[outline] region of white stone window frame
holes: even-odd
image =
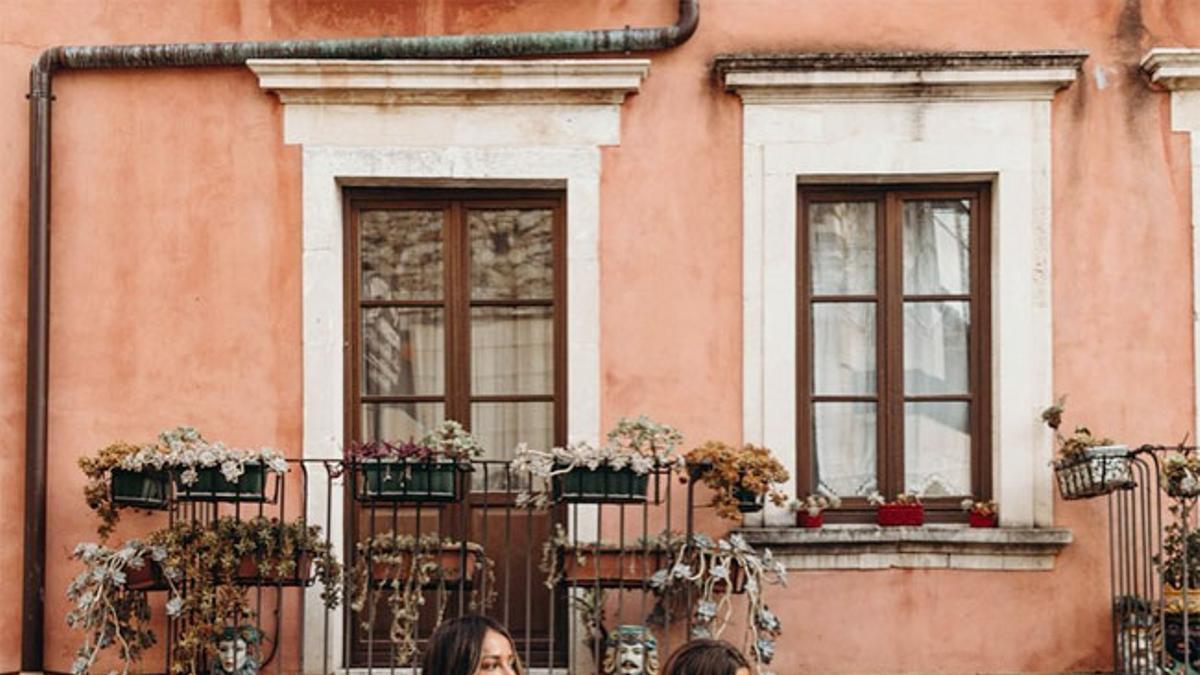
[[[1052,437],[1039,420],[1039,411],[1052,401],[1051,224],[1051,103],[1056,91],[1073,83],[1086,54],[1075,52],[932,54],[840,54],[717,58],[716,66],[726,90],[740,95],[743,105],[743,432],[745,440],[774,448],[794,476],[796,459],[797,188],[803,184],[988,182],[992,190],[991,237],[991,335],[993,491],[1004,527],[1046,527],[1053,526]],[[782,509],[770,508],[748,525],[790,525],[791,515]]]
[[[600,435],[599,214],[601,147],[620,144],[620,106],[628,94],[637,92],[650,67],[647,59],[548,60],[350,61],[324,60],[253,60],[248,63],[263,89],[277,94],[284,105],[284,141],[302,146],[303,458],[341,459],[343,444],[344,306],[343,187],[362,184],[463,187],[560,187],[566,194],[568,441],[597,441]],[[303,654],[304,671],[342,670],[343,623],[335,613],[328,625],[317,587],[306,590],[304,625],[306,639]],[[342,484],[327,491],[323,479],[309,482],[308,521],[325,525],[335,546],[345,541]],[[328,499],[333,508],[327,521],[324,507]]]
[[[1187,133],[1190,141],[1192,245],[1192,263],[1193,355],[1200,355],[1200,330],[1196,330],[1200,317],[1200,257],[1200,49],[1178,48],[1157,48],[1149,51],[1142,59],[1141,66],[1152,81],[1170,92],[1171,106],[1171,126],[1173,131]],[[1192,437],[1197,438],[1200,431],[1200,358],[1193,357],[1194,423]]]

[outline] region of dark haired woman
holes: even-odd
[[[522,675],[522,671],[511,636],[501,624],[487,617],[476,615],[469,615],[443,622],[436,628],[427,645],[422,662],[422,673],[430,675]]]
[[[708,639],[697,639],[686,643],[674,652],[668,660],[663,675],[752,675],[748,661],[736,648],[724,641]]]

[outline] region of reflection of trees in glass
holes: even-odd
[[[871,202],[823,202],[810,205],[812,289],[816,294],[851,293],[873,294],[875,290],[875,204]]]
[[[478,299],[543,299],[553,297],[553,243],[552,234],[553,212],[548,209],[498,209],[494,210],[473,210],[468,212],[467,221],[470,236],[472,297]]]
[[[443,211],[403,210],[376,210],[360,212],[360,244],[362,291],[363,299],[441,299],[443,292]]]

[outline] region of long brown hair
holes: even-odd
[[[422,661],[422,673],[433,675],[474,675],[480,663],[483,639],[487,631],[492,630],[502,635],[507,639],[515,654],[516,650],[515,642],[505,627],[493,619],[480,615],[468,615],[445,621],[436,628],[427,645]],[[518,658],[513,668],[518,675],[522,675],[523,671]]]
[[[734,646],[721,640],[705,639],[697,639],[686,643],[676,650],[669,658],[664,670],[664,675],[736,675],[740,668],[750,668],[748,661]]]

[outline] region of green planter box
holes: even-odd
[[[133,471],[113,468],[111,476],[111,490],[112,502],[117,505],[137,508],[158,509],[167,508],[169,499],[169,473],[164,470],[155,470]]]
[[[358,464],[360,488],[358,493],[360,501],[407,502],[455,502],[458,497],[458,465],[453,462],[408,462],[401,460],[365,460]]]
[[[577,467],[566,473],[555,477],[554,482],[554,495],[556,499],[569,503],[640,503],[646,501],[649,475],[645,474],[639,475],[630,468],[617,470],[607,467],[600,467],[594,470],[583,467]]]
[[[735,488],[734,495],[738,502],[738,510],[742,513],[755,513],[763,510],[763,505],[760,500],[760,496],[751,490],[743,488]]]
[[[176,498],[182,501],[265,501],[265,467],[258,463],[246,463],[244,472],[235,483],[226,479],[218,467],[201,468],[197,470],[198,480],[190,486],[181,481],[179,471],[174,474]]]

